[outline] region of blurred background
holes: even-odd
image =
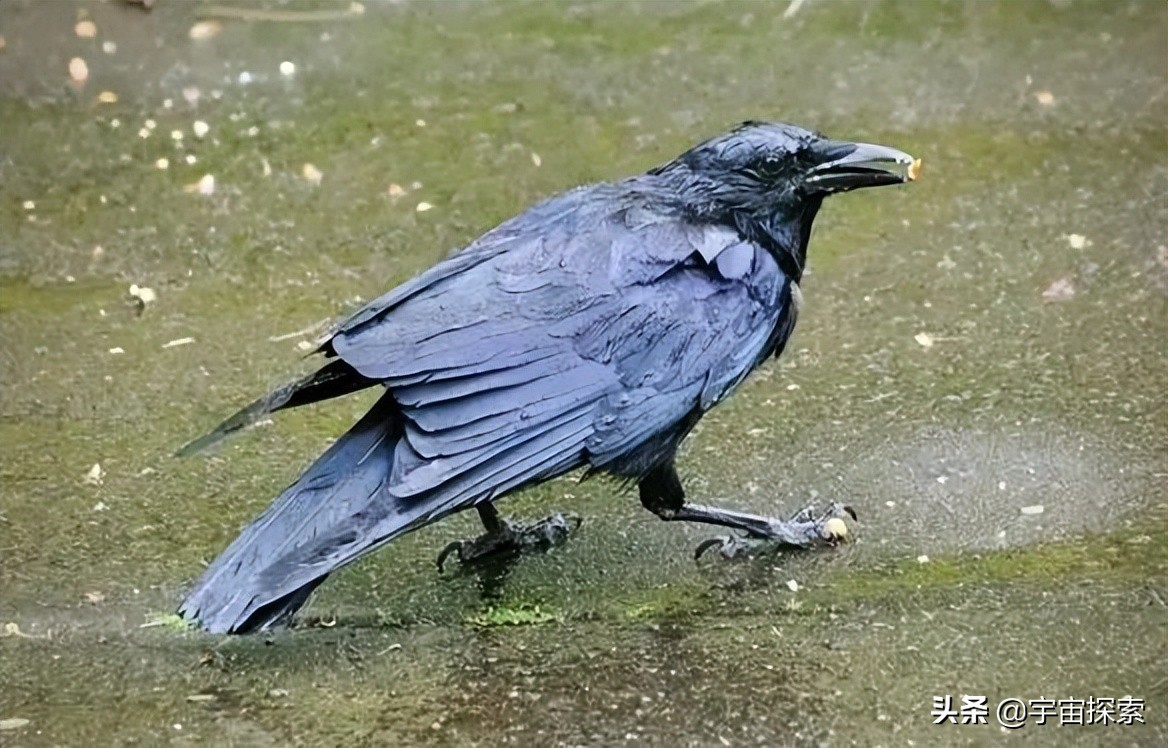
[[[0,18],[0,744],[433,745],[1163,745],[1168,739],[1168,524],[1168,387],[1168,166],[1166,151],[1168,8],[1162,1],[806,0],[791,2],[270,2],[1,0]],[[834,198],[819,215],[799,328],[787,351],[700,425],[679,461],[691,496],[783,515],[813,499],[846,501],[860,512],[857,543],[828,552],[739,563],[691,560],[706,530],[662,525],[628,491],[604,481],[561,480],[507,500],[503,511],[527,517],[567,508],[586,518],[566,547],[491,573],[438,575],[432,559],[448,541],[477,533],[475,519],[461,516],[414,534],[336,576],[317,593],[297,631],[223,641],[181,629],[169,614],[202,566],[370,404],[360,397],[290,414],[235,439],[210,459],[173,460],[171,452],[268,387],[305,371],[302,355],[324,326],[541,198],[575,185],[639,173],[744,119],[785,120],[838,137],[887,144],[924,158],[918,184]],[[1041,726],[933,725],[933,698],[942,695],[1032,698],[1144,697],[1144,725]]]

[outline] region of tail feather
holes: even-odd
[[[282,386],[253,402],[225,420],[211,431],[186,445],[176,452],[176,456],[185,457],[202,452],[234,433],[254,424],[273,412],[346,395],[378,384],[377,380],[366,378],[342,360],[337,359],[304,378]]]
[[[330,572],[414,527],[420,507],[403,507],[385,490],[402,428],[392,396],[387,392],[351,430],[341,437],[213,562],[180,606],[179,615],[214,633],[243,633],[270,628],[288,620]]]

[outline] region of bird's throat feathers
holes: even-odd
[[[771,253],[782,271],[796,282],[801,279],[813,222],[822,204],[824,196],[819,194],[800,194],[788,189],[763,190],[756,187],[752,192],[730,188],[729,183],[716,181],[694,173],[684,162],[675,161],[649,173],[650,178],[680,199],[680,210],[692,221],[725,225],[738,231],[744,238],[761,246]]]
[[[805,265],[810,236],[814,220],[822,203],[822,197],[810,196],[797,203],[797,208],[744,211],[733,212],[733,225],[743,236],[765,248],[775,259],[781,270],[796,283],[800,283]]]

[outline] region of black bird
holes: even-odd
[[[410,531],[475,506],[488,532],[472,544],[452,544],[461,557],[555,540],[572,527],[561,515],[531,527],[507,525],[492,503],[510,493],[581,467],[637,482],[642,504],[664,520],[708,523],[740,531],[747,537],[800,548],[830,539],[840,525],[838,505],[817,517],[807,510],[785,521],[687,502],[673,462],[680,443],[704,413],[730,394],[757,365],[781,353],[795,325],[810,230],[824,198],[834,193],[913,180],[919,161],[888,147],[831,140],[786,124],[747,122],[684,153],[668,163],[623,181],[585,186],[551,198],[492,229],[458,253],[363,307],[331,332],[317,351],[330,360],[317,372],[268,394],[179,452],[196,452],[269,413],[380,386],[385,392],[361,421],[339,439],[214,561],[180,606],[179,614],[213,633],[247,633],[287,622],[328,574]],[[724,550],[732,554],[744,541],[727,538]]]

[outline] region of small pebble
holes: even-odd
[[[914,336],[914,340],[923,347],[927,349],[932,347],[935,341],[933,337],[927,333],[922,332]]]
[[[217,21],[212,20],[208,21],[201,21],[193,25],[189,31],[189,38],[193,40],[202,40],[210,38],[221,32],[222,28],[222,24]]]
[[[184,158],[185,163],[189,165],[194,165],[197,161],[196,155],[191,154],[187,154]]]
[[[786,583],[788,588],[793,592],[797,592],[800,588],[800,586],[796,580],[792,579]]]
[[[31,211],[35,209],[35,202],[31,200],[25,200],[22,204],[23,209],[27,211]]]
[[[155,167],[159,169],[164,170],[169,167],[169,162],[167,158],[159,158],[155,163]]]
[[[394,183],[390,183],[388,186],[386,191],[389,196],[395,198],[400,197],[406,194],[405,189],[401,185]]]
[[[303,179],[315,185],[319,185],[323,178],[323,173],[311,163],[305,163],[302,168],[301,173]]]
[[[430,203],[426,202],[419,202],[416,206],[415,210],[419,213],[429,211],[434,207]]]
[[[249,71],[244,71],[239,74],[238,79],[238,83],[241,85],[246,85],[251,83],[253,79]]]
[[[157,127],[157,123],[152,119],[147,119],[144,123],[144,127],[149,130],[153,130]]]
[[[919,564],[929,563],[930,560],[928,556],[924,554],[920,554],[916,559]]]
[[[201,121],[195,121],[192,126],[192,130],[195,136],[200,139],[206,136],[210,130],[209,126],[206,122],[199,120]]]
[[[206,174],[198,182],[193,185],[188,186],[187,191],[192,192],[196,192],[199,194],[208,196],[214,194],[216,186],[214,175]]]
[[[1039,91],[1034,94],[1035,98],[1040,105],[1047,106],[1052,106],[1055,102],[1055,97],[1050,91],[1042,90],[1044,91]]]
[[[74,30],[77,37],[82,38],[95,38],[97,31],[97,27],[91,20],[83,20],[76,23]]]
[[[1081,250],[1088,246],[1089,242],[1085,236],[1077,234],[1071,234],[1066,237],[1071,248],[1077,250]]]
[[[102,91],[97,98],[97,102],[105,104],[110,104],[117,103],[118,97],[116,93],[112,91]]]
[[[70,77],[73,82],[80,84],[85,82],[88,78],[89,74],[88,67],[85,60],[79,57],[74,57],[69,61],[68,68]]]
[[[537,167],[540,167],[542,163],[541,157],[536,153],[532,151],[531,156],[532,163]]]
[[[830,517],[824,524],[821,531],[822,536],[827,540],[842,540],[846,539],[849,533],[848,527],[844,520],[838,517]]]
[[[1032,516],[1042,514],[1044,511],[1044,505],[1033,505],[1031,506],[1021,507],[1020,511],[1022,515]]]
[[[291,77],[295,75],[296,69],[295,64],[289,61],[282,61],[279,66],[280,74],[286,77]]]
[[[12,730],[19,729],[28,725],[30,721],[24,718],[8,718],[0,720],[0,730]]]
[[[172,340],[162,345],[162,349],[167,349],[187,345],[196,342],[194,337],[186,337]]]
[[[172,139],[176,141],[180,141],[184,139],[184,134],[181,130],[172,130],[170,134]]]
[[[124,354],[124,349],[120,347],[114,347],[109,349],[109,353],[112,355],[117,355]]]
[[[140,286],[136,284],[131,284],[129,291],[130,296],[137,299],[143,304],[149,304],[154,302],[158,299],[156,293],[152,288]]]
[[[102,49],[104,53],[112,55],[116,53],[117,49],[117,45],[115,42],[106,40],[102,44]]]
[[[138,136],[143,139],[149,138],[151,134],[151,130],[143,126],[138,132]]]

